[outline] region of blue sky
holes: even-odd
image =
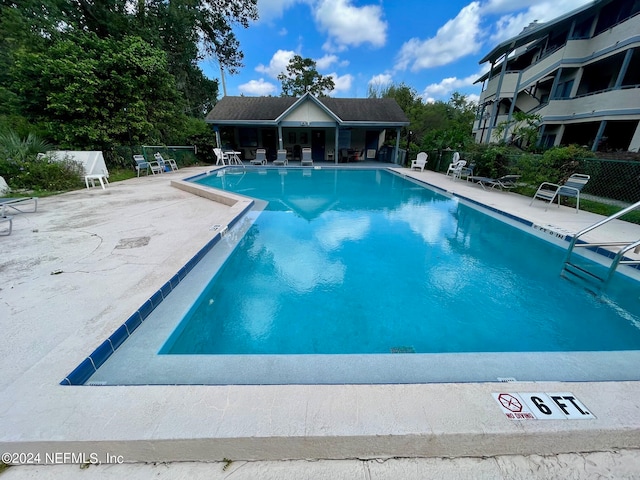
[[[411,87],[426,101],[448,101],[454,91],[467,95],[470,100],[477,100],[481,86],[472,84],[489,66],[477,62],[498,43],[520,33],[532,21],[545,22],[586,4],[592,0],[484,0],[471,2],[458,0],[258,0],[259,20],[252,23],[248,29],[238,27],[234,30],[245,55],[244,66],[238,75],[225,74],[227,94],[251,96],[270,95],[280,96],[282,83],[276,78],[294,54],[316,61],[319,73],[333,77],[336,88],[330,96],[367,98],[369,85],[379,90],[386,85],[403,83]],[[220,78],[219,65],[213,60],[204,60],[201,65],[206,75],[211,78]]]

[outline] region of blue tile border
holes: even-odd
[[[135,330],[184,278],[195,266],[222,238],[221,233],[218,233],[210,240],[168,281],[146,301],[99,346],[59,383],[64,386],[73,386],[84,385],[95,372]],[[253,200],[236,216],[228,226],[230,228],[242,218],[254,205]]]
[[[419,179],[413,177],[409,177],[401,173],[391,170],[389,170],[393,173],[426,186],[441,193],[456,197],[464,200],[468,202],[479,206],[485,209],[523,224],[526,226],[530,227],[534,226],[534,223],[530,221],[488,205],[483,204],[475,200],[446,190],[442,188]],[[588,250],[611,259],[615,257],[615,253],[600,247],[586,247]],[[569,243],[573,240],[573,235],[566,235],[563,240]],[[635,264],[633,265],[627,265],[627,267],[633,268],[640,270],[640,264]],[[577,243],[582,244],[587,243],[585,241],[578,239]],[[631,260],[627,257],[623,257],[622,260]]]

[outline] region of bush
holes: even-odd
[[[9,159],[0,159],[0,176],[4,177],[10,188],[15,189],[58,191],[77,189],[81,184],[84,171],[83,167],[80,163],[66,159],[62,161],[54,161],[44,157],[31,160],[21,161]]]
[[[564,183],[569,176],[574,173],[580,173],[581,164],[580,160],[586,158],[593,157],[593,152],[574,145],[564,147],[554,147],[546,151],[541,155],[526,154],[521,156],[518,162],[519,172],[522,176],[522,180],[534,185],[537,185],[545,181],[556,183]]]

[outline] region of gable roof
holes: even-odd
[[[244,97],[226,96],[221,99],[209,113],[206,118],[206,122],[223,124],[238,123],[257,123],[276,124],[283,114],[297,104],[307,101],[315,101],[326,110],[328,114],[336,118],[338,124],[343,125],[363,123],[378,123],[386,125],[408,125],[409,121],[406,115],[394,99],[390,98],[373,99],[369,98],[335,98],[327,97],[317,98],[305,93],[304,97]]]

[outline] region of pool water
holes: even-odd
[[[611,284],[606,297],[598,297],[559,276],[565,250],[460,202],[386,170],[347,169],[226,169],[224,174],[207,175],[197,182],[270,202],[214,277],[163,346],[160,354],[217,354],[222,355],[427,353],[608,351],[640,349],[640,306],[637,283],[619,274]]]

